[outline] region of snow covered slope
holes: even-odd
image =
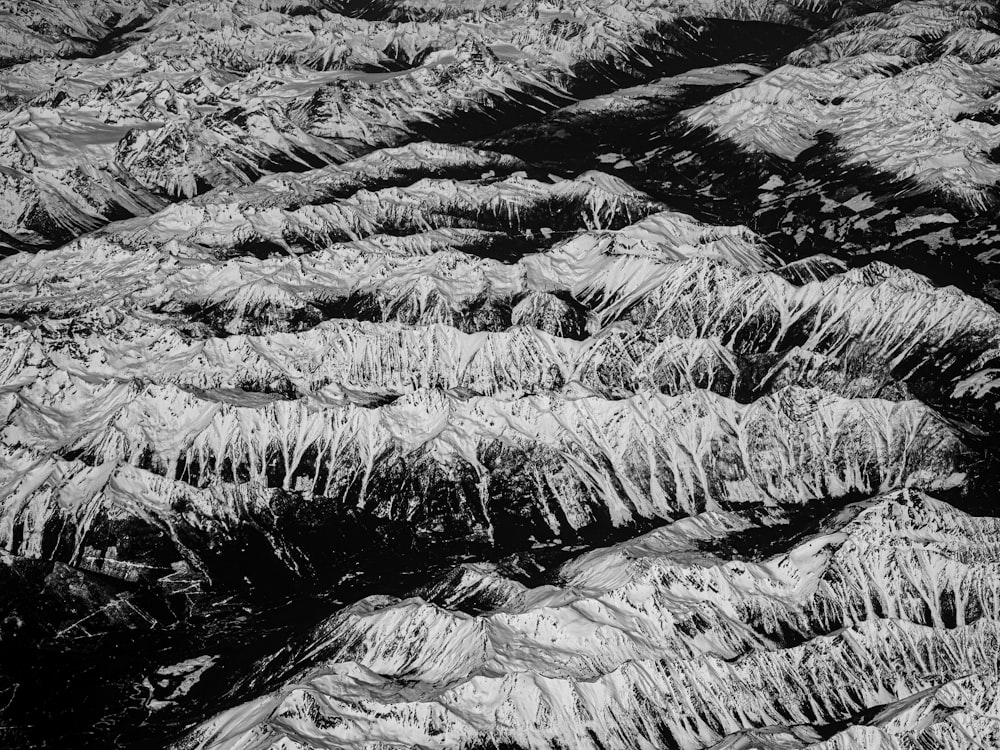
[[[974,519],[928,497],[907,491],[846,508],[787,553],[751,560],[726,549],[727,541],[751,525],[739,516],[709,512],[689,518],[617,547],[593,552],[564,566],[561,585],[527,590],[487,569],[469,567],[419,598],[364,600],[319,627],[303,650],[285,652],[268,663],[267,670],[289,670],[282,689],[223,713],[176,746],[181,748],[292,747],[474,747],[493,742],[519,747],[814,747],[813,743],[754,745],[752,735],[731,736],[742,729],[788,723],[795,739],[819,739],[806,725],[853,724],[816,748],[892,747],[895,736],[911,734],[948,741],[987,742],[996,737],[996,722],[978,712],[994,703],[997,674],[998,528],[994,519]],[[854,715],[886,703],[894,704],[869,723],[852,724]],[[493,594],[483,613],[464,613],[461,602],[472,594],[480,601]],[[937,704],[954,710],[950,721],[927,726]]]
[[[61,0],[33,1],[8,13],[8,65],[0,74],[8,109],[0,116],[1,228],[13,246],[55,243],[124,215],[146,214],[179,197],[189,197],[217,185],[240,185],[272,171],[341,161],[372,149],[415,141],[423,131],[439,132],[457,119],[468,124],[552,108],[578,97],[574,89],[608,88],[623,77],[641,77],[646,71],[681,66],[688,55],[704,60],[733,53],[724,44],[712,51],[711,28],[702,18],[808,23],[794,3],[709,0],[664,3],[639,0],[596,6],[522,2],[509,5],[399,8],[401,19],[370,20],[346,7],[339,13],[323,0],[220,0],[213,2],[134,2],[79,8]]]
[[[0,746],[13,747],[305,750],[402,748],[888,750],[995,746],[1000,634],[1000,462],[1000,320],[995,297],[998,18],[994,4],[956,0],[645,0],[569,2],[542,0],[253,0],[0,3],[0,473]]]

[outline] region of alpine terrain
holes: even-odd
[[[989,0],[0,0],[0,748],[18,750],[994,750],[1000,741],[1000,8]]]

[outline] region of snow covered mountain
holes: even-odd
[[[0,746],[282,750],[421,748],[827,750],[996,747],[1000,638],[1000,462],[1000,316],[995,272],[1000,21],[995,4],[965,0],[627,0],[623,2],[237,0],[0,3],[0,519]]]
[[[976,717],[979,703],[993,701],[997,676],[997,525],[993,519],[973,519],[936,500],[907,491],[849,507],[780,556],[747,559],[728,548],[730,538],[748,531],[745,519],[725,513],[701,513],[619,546],[593,552],[564,566],[565,585],[526,589],[488,569],[468,567],[423,596],[401,600],[373,597],[347,609],[318,628],[304,649],[280,654],[266,668],[291,673],[279,691],[222,713],[177,747],[311,747],[318,736],[327,747],[455,747],[495,743],[519,747],[740,747],[730,736],[742,730],[786,724],[804,741],[772,747],[871,747],[868,737],[892,738],[920,702],[950,697],[953,707]],[[956,723],[986,746],[998,738],[996,722],[986,718]],[[850,725],[825,743],[811,743],[834,721]],[[857,717],[865,708],[897,703],[870,722]],[[919,719],[909,720],[923,736],[949,735]],[[482,613],[463,611],[472,597]]]

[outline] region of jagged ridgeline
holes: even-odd
[[[0,730],[0,747],[282,750],[425,748],[765,750],[962,750],[1000,746],[1000,526],[995,509],[1000,398],[1000,328],[995,279],[1000,29],[994,3],[932,0],[845,3],[756,0],[609,3],[263,0],[0,3],[0,558],[0,643]]]
[[[761,532],[741,514],[708,511],[620,545],[590,553],[562,567],[563,585],[526,588],[490,566],[469,565],[407,600],[373,596],[321,623],[302,649],[286,648],[267,663],[265,672],[286,684],[265,698],[231,709],[197,730],[177,747],[237,747],[248,740],[264,747],[309,747],[309,737],[321,736],[328,746],[413,746],[819,748],[969,747],[969,738],[995,738],[998,721],[987,713],[996,705],[998,625],[997,526],[995,519],[973,518],[927,496],[905,491],[849,507],[795,540],[785,528],[778,535],[789,551],[758,558],[745,544]],[[868,718],[865,709],[890,704]]]
[[[179,253],[191,235],[218,236],[212,219],[184,224],[185,239],[153,239],[179,209],[171,209],[145,234],[132,223],[50,252],[10,260],[9,332],[3,355],[11,377],[4,442],[9,478],[7,547],[18,554],[34,550],[98,570],[166,571],[182,561],[211,578],[260,574],[335,575],[359,553],[434,545],[521,547],[535,540],[594,535],[731,505],[786,505],[916,486],[933,489],[955,486],[982,457],[961,422],[991,426],[995,405],[989,386],[999,316],[985,304],[884,264],[843,272],[832,259],[785,266],[747,229],[707,227],[612,178],[590,175],[553,184],[514,177],[485,185],[445,182],[432,194],[445,206],[458,204],[479,223],[519,223],[561,215],[585,225],[507,262],[481,257],[465,244],[480,235],[433,228],[407,236],[372,234],[299,255],[222,257],[200,243],[186,259]],[[357,193],[315,211],[357,236],[356,203],[369,200],[399,226],[436,213],[423,183],[385,190],[397,199],[378,201]],[[83,281],[66,267],[103,255],[117,272]],[[274,209],[266,223],[292,223],[298,210]],[[42,302],[65,317],[38,319]],[[459,150],[454,157],[494,158]]]

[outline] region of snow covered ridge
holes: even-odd
[[[820,748],[897,747],[894,737],[940,738],[942,747],[991,746],[999,728],[989,714],[997,678],[998,530],[995,519],[972,518],[926,496],[904,491],[851,507],[788,552],[762,560],[719,557],[728,541],[753,526],[743,516],[707,512],[565,565],[560,585],[528,589],[483,566],[468,566],[412,599],[373,597],[340,612],[318,628],[305,646],[280,652],[266,662],[269,672],[285,670],[284,686],[269,695],[225,711],[175,746],[181,748],[292,747],[476,747],[488,741],[526,748],[672,747],[685,748]],[[821,744],[819,730],[840,721],[848,727]],[[951,723],[930,719],[936,706],[953,707]],[[887,703],[888,707],[866,721],[862,712]],[[465,612],[463,602],[478,602],[477,611]]]
[[[818,257],[782,268],[768,247],[744,227],[711,227],[662,206],[608,178],[597,176],[552,184],[515,179],[492,183],[447,183],[456,193],[393,188],[401,210],[387,198],[365,201],[387,216],[423,214],[441,225],[409,235],[374,235],[294,256],[218,258],[227,225],[237,237],[245,214],[213,218],[202,238],[214,236],[218,249],[193,244],[163,215],[118,226],[107,236],[85,237],[58,250],[0,260],[0,312],[24,322],[3,324],[9,336],[1,351],[10,386],[59,368],[89,379],[131,379],[203,389],[235,389],[359,404],[431,388],[502,397],[555,391],[621,397],[649,388],[675,393],[702,386],[745,399],[790,383],[819,385],[850,396],[917,393],[931,404],[975,421],[995,421],[998,317],[993,309],[953,289],[936,289],[921,276],[878,263],[844,273],[835,261]],[[479,257],[497,237],[496,220],[538,223],[555,209],[567,224],[622,227],[568,232],[530,248],[514,263]],[[327,216],[344,217],[353,196],[327,205]],[[447,227],[455,215],[474,226]],[[627,224],[634,212],[647,217]]]
[[[980,212],[994,205],[1000,173],[995,157],[1000,143],[1000,127],[996,123],[997,93],[1000,89],[1000,43],[996,5],[978,0],[900,2],[882,11],[850,18],[829,28],[819,39],[789,56],[787,64],[751,82],[686,112],[689,124],[707,128],[749,150],[767,153],[791,161],[816,144],[821,133],[833,134],[835,147],[849,164],[864,164],[902,180],[911,180],[922,189],[941,192]]]
[[[98,51],[101,40],[107,37],[114,29],[127,27],[152,15],[169,0],[86,0],[70,3],[63,0],[4,0],[0,5],[0,66],[6,67],[12,64],[39,58],[61,57],[66,58],[91,55]]]
[[[826,741],[803,746],[815,750],[845,750],[862,747],[878,750],[889,750],[910,743],[919,747],[919,743],[943,750],[960,750],[975,742],[985,748],[1000,741],[1000,722],[996,719],[998,694],[990,678],[976,675],[957,679],[940,687],[931,688],[888,706],[866,724],[849,728]]]
[[[266,2],[239,0],[179,3],[144,1],[94,14],[112,25],[103,35],[92,29],[83,48],[107,46],[109,54],[65,60],[41,59],[0,70],[0,87],[11,109],[0,117],[0,205],[5,206],[0,226],[15,247],[64,241],[123,215],[147,214],[178,197],[189,197],[214,186],[244,184],[272,171],[341,161],[378,147],[403,144],[443,119],[494,119],[505,107],[549,109],[574,99],[572,88],[610,68],[632,73],[699,53],[700,18],[808,23],[792,3],[709,0],[664,3],[635,0],[611,5],[538,3],[532,0],[495,8],[475,7],[406,22],[367,20],[333,12],[326,1]],[[78,24],[89,15],[58,0],[31,0],[4,29],[27,58],[75,55]],[[64,16],[71,20],[44,33],[32,32]]]
[[[854,724],[823,741],[819,732],[804,726],[791,727],[779,726],[738,732],[713,745],[711,750],[858,750],[895,750],[907,747],[930,747],[936,750],[964,750],[970,747],[993,747],[1000,739],[1000,722],[996,719],[998,695],[992,676],[977,675],[962,677],[891,703],[874,715]]]
[[[57,379],[8,399],[0,472],[5,497],[1,542],[11,553],[92,561],[92,567],[167,566],[182,555],[189,564],[216,575],[208,556],[262,523],[276,555],[307,576],[320,558],[300,562],[304,552],[335,558],[342,552],[327,539],[317,551],[311,547],[334,526],[357,515],[397,525],[420,544],[460,544],[471,537],[509,546],[525,535],[551,538],[601,525],[630,526],[713,508],[796,503],[907,486],[947,488],[962,482],[968,453],[959,434],[919,403],[839,398],[817,390],[787,389],[747,406],[701,391],[674,397],[646,394],[618,401],[540,397],[501,401],[483,397],[458,401],[437,394],[417,394],[380,408],[318,408],[305,403],[259,399],[256,405],[231,406],[225,393],[196,395],[172,388],[110,383],[99,387],[72,378]],[[161,538],[149,549],[133,539]]]
[[[226,567],[218,552],[261,528],[274,562],[307,579],[352,543],[316,536],[337,525],[421,543],[523,544],[525,539],[584,534],[603,525],[631,527],[719,506],[803,503],[906,486],[953,488],[978,461],[964,431],[924,404],[973,422],[995,425],[998,316],[993,309],[957,291],[880,263],[849,271],[827,257],[785,265],[747,228],[710,226],[667,208],[619,180],[596,172],[557,182],[521,177],[437,180],[368,192],[363,184],[410,180],[413,170],[511,169],[520,163],[502,155],[422,144],[374,154],[352,163],[209,195],[33,256],[24,254],[0,261],[1,310],[22,320],[3,322],[2,372],[5,503],[3,545],[14,554],[65,560],[124,578],[184,561],[214,578]],[[503,262],[480,256],[482,235],[509,237],[533,225],[545,242]],[[304,200],[329,219],[317,237],[344,232],[358,238],[300,248],[291,228]],[[276,255],[232,255],[245,226],[287,247]],[[539,222],[558,219],[568,228],[548,238]],[[402,234],[376,234],[390,222]],[[296,516],[307,508],[314,526]]]
[[[33,670],[0,660],[0,745],[283,750],[495,747],[569,750],[995,747],[1000,611],[1000,525],[993,515],[1000,422],[1000,314],[980,299],[996,233],[986,211],[995,183],[996,7],[967,0],[845,3],[822,0],[637,0],[573,3],[526,0],[124,0],[0,3],[0,246],[18,251],[0,260],[0,583],[12,612],[0,612],[3,653],[29,653]],[[926,234],[947,269],[975,256],[975,284],[941,273],[907,242]]]

